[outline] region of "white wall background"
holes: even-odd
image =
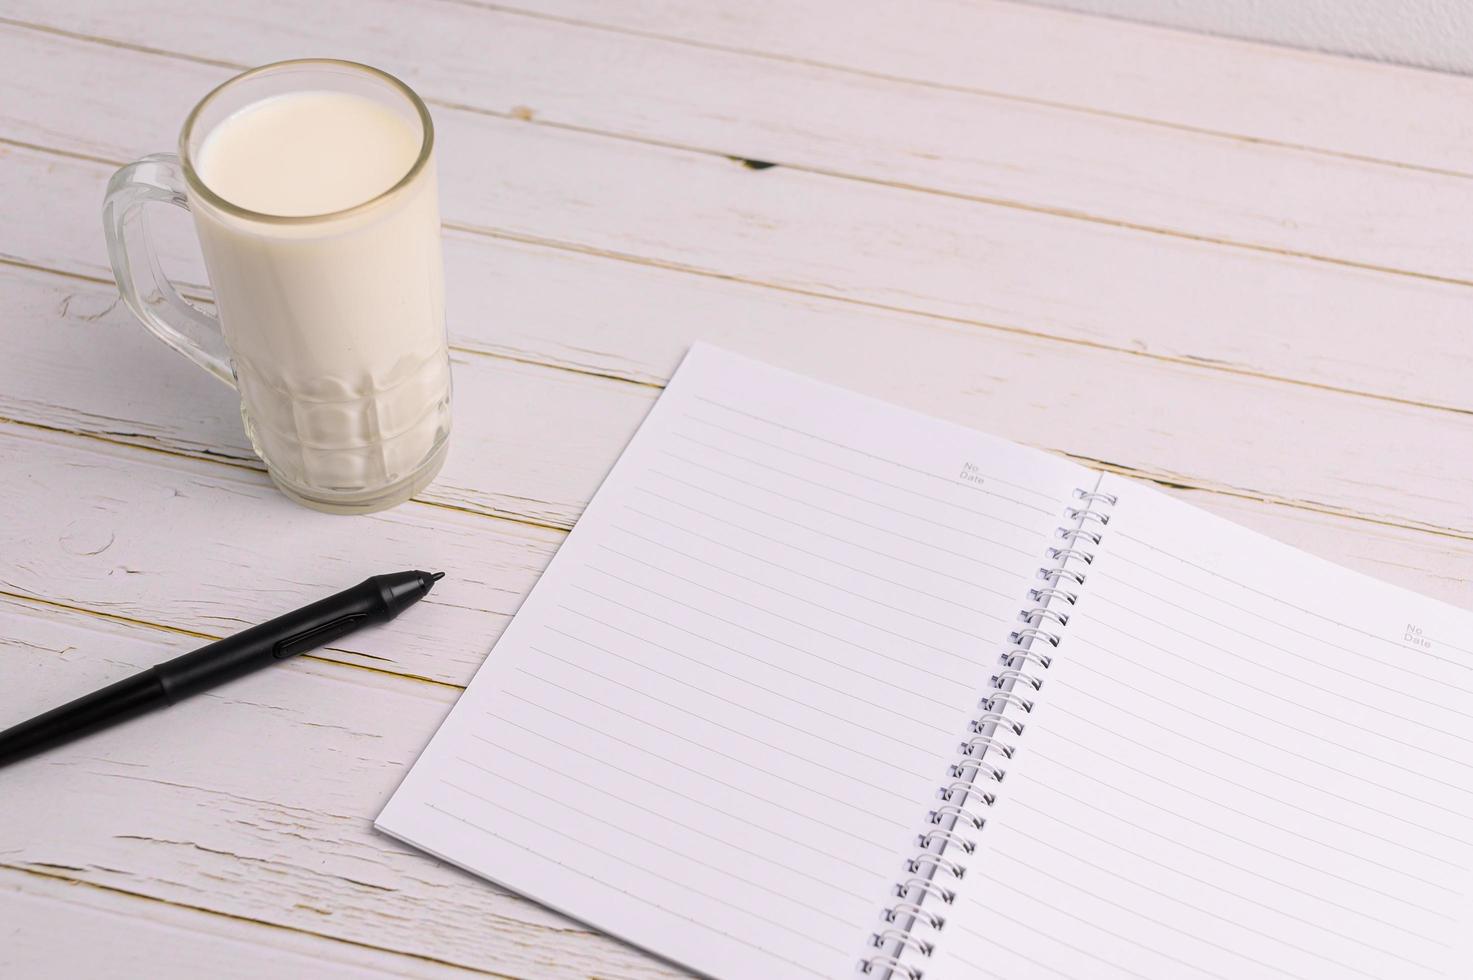
[[[1193,30],[1315,49],[1473,75],[1473,0],[1033,0],[1048,5]]]

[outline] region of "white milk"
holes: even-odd
[[[369,98],[343,92],[305,91],[269,97],[238,110],[210,130],[195,156],[195,171],[207,188],[240,209],[297,220],[273,221],[232,213],[205,200],[190,200],[240,389],[248,428],[259,453],[288,492],[321,501],[406,479],[427,484],[439,462],[449,430],[449,370],[444,323],[440,231],[433,160],[410,183],[375,201],[408,174],[422,147],[418,123]],[[360,210],[333,215],[372,201]]]

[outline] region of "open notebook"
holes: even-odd
[[[1465,977],[1473,967],[1468,889],[1473,857],[1473,615],[1329,565],[1132,482],[700,345],[693,350],[454,710],[377,821],[380,829],[693,970],[721,977],[1160,978]]]

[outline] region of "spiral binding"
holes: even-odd
[[[922,980],[924,970],[914,959],[931,957],[936,945],[919,931],[942,932],[946,916],[934,904],[952,905],[958,893],[948,884],[964,878],[968,866],[949,854],[971,855],[978,845],[971,832],[982,832],[987,820],[976,807],[992,808],[1007,771],[1005,763],[1014,753],[1026,726],[1018,717],[1031,713],[1069,621],[1068,607],[1074,607],[1095,554],[1087,549],[1100,545],[1111,516],[1103,509],[1119,502],[1113,494],[1076,488],[1072,496],[1081,504],[1065,508],[1064,517],[1072,523],[1053,532],[1063,543],[1046,549],[1046,558],[1055,564],[1038,568],[1037,577],[1042,583],[1026,594],[1033,606],[1021,610],[985,695],[978,703],[980,714],[969,723],[968,737],[958,746],[958,758],[947,770],[948,781],[937,789],[938,804],[928,812],[928,827],[916,836],[917,852],[904,866],[908,876],[890,890],[897,901],[882,910],[883,925],[869,938],[875,952],[860,959],[859,973],[887,979]]]

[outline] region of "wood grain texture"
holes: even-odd
[[[391,566],[430,565],[448,572],[422,613],[342,640],[312,657],[453,688],[467,683],[561,539],[559,532],[418,503],[360,521],[335,520],[288,504],[259,472],[208,460],[195,460],[13,424],[0,424],[0,490],[13,505],[0,512],[0,553],[25,556],[0,572],[0,593],[204,637],[216,637],[296,606]],[[1350,567],[1464,605],[1473,605],[1473,542],[1196,492],[1188,500]],[[192,542],[192,558],[180,561],[178,540]],[[46,506],[55,498],[70,501],[66,509]],[[293,545],[284,551],[273,543],[284,539]]]
[[[736,284],[691,284],[678,274],[513,244],[454,237],[447,241],[447,267],[467,292],[452,296],[452,337],[498,332],[497,316],[540,335],[572,332],[587,362],[597,350],[646,348],[656,378],[666,377],[691,339],[709,339],[838,383],[1004,436],[1153,479],[1467,537],[1473,530],[1460,473],[1444,464],[1473,428],[1468,415],[1281,384],[1263,379],[878,312],[855,313]],[[150,343],[104,286],[10,268],[0,278],[17,284],[0,299],[54,322],[17,340],[36,353],[0,365],[0,414],[58,428],[141,436],[152,444],[194,452],[223,450],[242,462],[249,457],[228,393]],[[568,527],[657,393],[653,388],[467,352],[457,355],[456,445],[445,473],[424,499]],[[164,371],[209,408],[203,425],[173,392],[135,379]],[[62,336],[91,357],[47,357]],[[591,310],[599,320],[599,339],[582,342]],[[561,288],[526,291],[528,281],[566,284]],[[35,370],[33,363],[66,375],[65,381]],[[128,365],[129,371],[98,370],[101,363]],[[495,472],[494,494],[484,490],[486,473]],[[1394,473],[1382,464],[1391,457],[1403,461]]]
[[[272,0],[247,5],[193,0],[155,0],[134,11],[103,7],[81,18],[40,0],[15,0],[13,15],[34,23],[245,67],[317,51],[387,67],[445,107],[465,106],[546,124],[767,161],[791,167],[1103,222],[1463,280],[1473,280],[1473,201],[1466,178],[1321,155],[967,92],[921,87],[803,64],[699,48],[435,0],[346,0],[308,5]],[[437,57],[411,60],[404,53],[432,47]],[[404,27],[391,33],[377,28],[397,17]],[[202,15],[215,25],[210,33],[194,26]]]
[[[857,309],[899,310],[992,330],[1029,333],[1144,355],[1467,410],[1473,402],[1458,370],[1427,369],[1431,362],[1464,369],[1470,357],[1461,332],[1473,309],[1473,288],[1190,240],[938,195],[882,183],[855,183],[784,167],[754,172],[717,154],[632,142],[487,115],[480,110],[436,108],[446,223],[462,230],[613,256],[847,303]],[[0,113],[0,137],[120,161],[173,145],[176,125],[195,96],[232,73],[227,69],[16,28],[0,28],[0,66],[7,66],[16,95]],[[67,125],[58,104],[88,102],[99,119]],[[1371,239],[1417,235],[1372,223],[1349,236]],[[1249,171],[1233,179],[1252,187],[1265,178]],[[1334,324],[1334,343],[1322,342],[1323,324]],[[1435,226],[1473,226],[1443,217]]]
[[[6,799],[46,802],[12,809],[0,827],[0,863],[170,903],[291,930],[286,947],[309,935],[402,954],[399,971],[427,973],[436,964],[524,976],[653,978],[673,975],[640,954],[374,832],[370,820],[451,705],[453,691],[300,659],[129,724],[6,769]],[[6,711],[36,711],[186,650],[197,640],[0,598],[0,657],[6,673]],[[341,952],[335,945],[312,947],[330,957]],[[268,952],[283,945],[257,933]]]
[[[163,955],[179,974],[223,980],[256,980],[262,976],[327,978],[486,976],[480,971],[447,970],[444,966],[345,942],[324,943],[319,937],[154,900],[70,877],[68,869],[2,867],[0,871],[0,972],[9,977],[143,977],[156,975]],[[57,923],[65,922],[72,936],[85,937],[85,941],[59,942],[55,933]]]
[[[146,452],[13,425],[0,425],[0,480],[17,505],[0,511],[0,552],[24,557],[0,570],[0,591],[216,638],[278,615],[391,568],[427,567],[448,573],[419,615],[403,617],[384,627],[352,634],[317,656],[457,686],[466,684],[560,540],[560,533],[512,522],[492,521],[451,509],[414,504],[358,521],[340,521],[291,504],[257,471]],[[47,508],[47,499],[70,500],[68,508]],[[189,561],[181,561],[180,542],[191,542]]]
[[[894,78],[1201,131],[1468,174],[1473,171],[1473,128],[1457,121],[1473,92],[1473,79],[1096,17],[1003,0],[933,0],[903,4],[874,0],[834,4],[754,0],[735,6],[692,5],[673,0],[640,0],[611,4],[595,0],[461,0],[485,8],[535,13],[571,22],[676,39],[709,48],[753,52],[773,58],[842,68],[864,77]]]

